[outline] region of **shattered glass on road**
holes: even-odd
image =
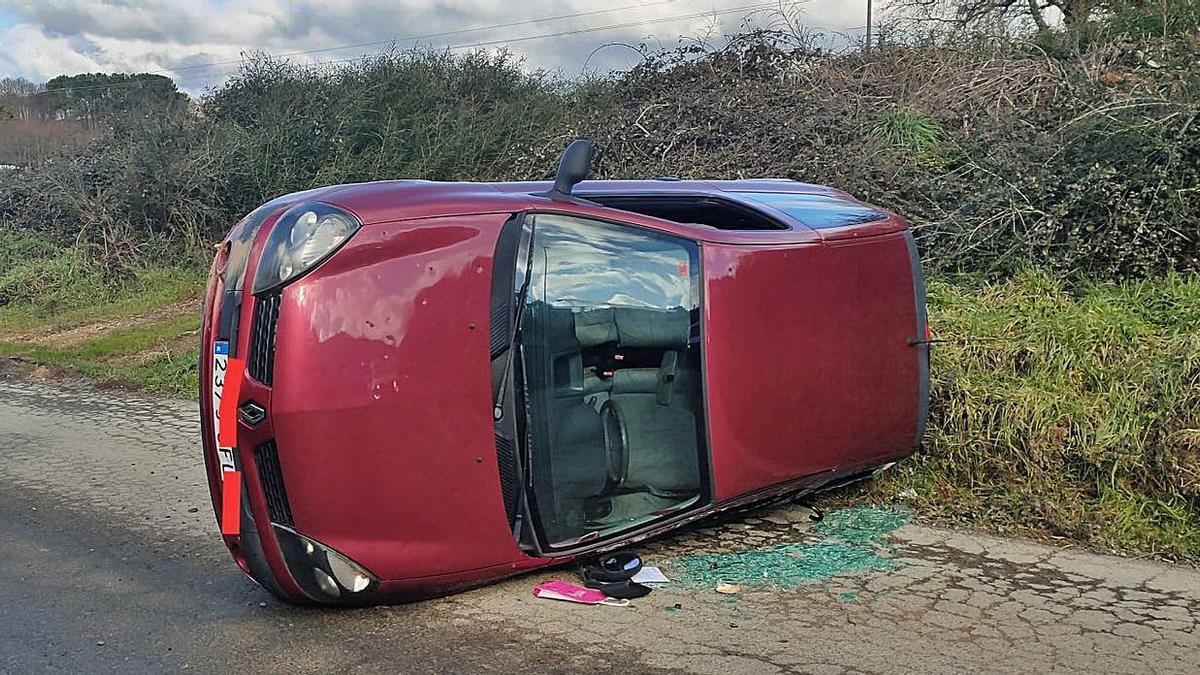
[[[685,586],[700,588],[713,588],[721,582],[736,583],[741,585],[791,588],[806,582],[823,580],[848,573],[887,569],[895,564],[886,554],[888,535],[908,522],[910,518],[906,513],[871,507],[854,507],[831,512],[805,535],[802,528],[793,529],[796,534],[804,537],[803,541],[771,545],[766,548],[683,556],[670,560],[667,565]]]

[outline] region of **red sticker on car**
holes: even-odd
[[[225,374],[225,388],[220,403],[219,427],[218,432],[218,445],[222,447],[236,447],[237,415],[236,409],[245,362],[240,359],[229,358]]]
[[[235,536],[240,534],[240,506],[241,472],[237,471],[227,471],[223,473],[222,490],[221,527],[222,534]]]

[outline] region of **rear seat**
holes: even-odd
[[[610,379],[584,372],[583,383],[585,401],[601,414],[610,428],[621,430],[619,438],[608,441],[610,466],[620,467],[615,477],[622,490],[647,490],[661,494],[691,494],[699,489],[698,450],[694,409],[695,380],[684,359],[690,332],[690,315],[683,309],[617,307],[586,311],[576,315],[576,334],[583,348],[615,341],[618,348],[647,348],[663,350],[659,368],[625,368],[616,370]]]
[[[615,308],[619,347],[631,348],[661,348],[663,352],[660,367],[624,369],[615,372],[608,405],[602,415],[615,415],[623,430],[628,466],[621,486],[627,489],[646,489],[659,494],[693,494],[699,489],[698,450],[695,419],[690,402],[695,389],[684,389],[682,385],[691,384],[691,378],[679,376],[687,369],[684,358],[690,332],[689,312],[681,308],[672,310]]]
[[[695,373],[685,363],[691,318],[686,310],[619,307],[572,312],[564,308],[551,308],[544,318],[547,362],[541,366],[555,377],[549,396],[550,483],[539,488],[554,496],[545,504],[555,516],[546,526],[552,539],[582,530],[588,504],[605,495],[647,493],[663,497],[692,496],[699,491],[698,453],[695,416],[696,388]],[[583,351],[610,343],[616,348],[662,350],[661,364],[656,368],[619,368],[608,378],[583,369]],[[635,500],[625,507],[612,504],[615,514],[647,515]]]

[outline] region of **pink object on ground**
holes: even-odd
[[[610,598],[601,591],[587,588],[560,580],[552,580],[536,585],[533,590],[533,595],[539,598],[559,600],[591,605],[602,604],[612,606],[624,606],[628,604],[628,600]]]

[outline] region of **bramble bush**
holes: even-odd
[[[1032,265],[1099,278],[1129,278],[1200,267],[1200,45],[1194,29],[1162,37],[1143,29],[1099,34],[1089,23],[1089,35],[1060,34],[1025,42],[968,35],[942,40],[892,41],[868,53],[826,53],[787,33],[756,31],[734,36],[721,48],[688,47],[656,53],[628,72],[571,82],[525,67],[506,53],[391,52],[320,70],[260,57],[189,109],[170,101],[116,114],[89,150],[42,162],[36,169],[10,172],[0,189],[0,219],[78,247],[109,269],[127,268],[145,257],[203,248],[243,214],[279,194],[330,184],[396,178],[483,180],[549,178],[562,148],[574,137],[591,137],[603,150],[596,169],[599,177],[785,177],[834,185],[907,216],[916,228],[928,268],[936,272],[972,272],[998,277]]]

